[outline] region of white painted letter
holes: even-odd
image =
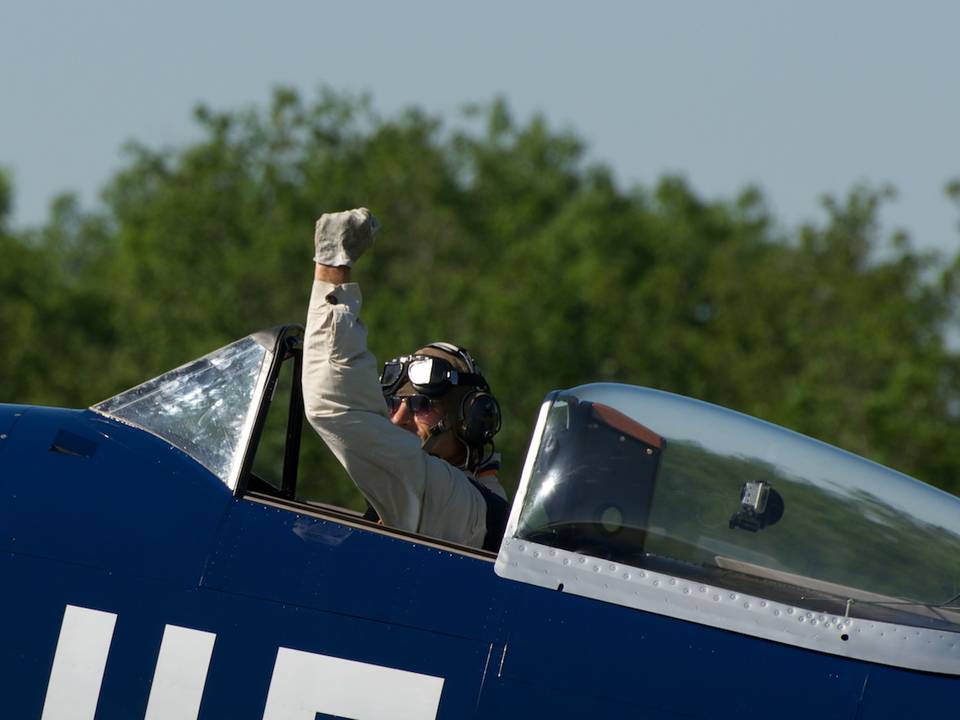
[[[65,611],[51,672],[41,720],[93,720],[99,697],[106,662],[117,616],[111,613],[67,605]]]
[[[212,633],[166,624],[144,720],[196,720],[199,710],[216,635]]]
[[[314,720],[317,712],[356,720],[435,720],[442,690],[444,679],[437,677],[280,647],[278,652],[262,720]]]

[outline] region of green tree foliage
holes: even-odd
[[[1,387],[4,401],[86,405],[262,327],[303,320],[311,282],[313,221],[322,212],[366,204],[385,225],[374,251],[358,266],[372,348],[381,360],[437,339],[451,339],[474,350],[504,407],[504,480],[514,486],[539,403],[548,390],[601,380],[647,385],[698,397],[771,420],[869,457],[952,491],[960,492],[960,358],[947,339],[956,317],[960,260],[916,252],[904,236],[883,237],[877,215],[890,192],[860,186],[843,199],[826,199],[824,223],[782,230],[754,187],[732,200],[705,201],[678,178],[666,177],[653,188],[620,188],[606,166],[587,163],[585,145],[575,134],[553,130],[541,116],[519,124],[502,101],[472,111],[453,129],[417,109],[382,119],[365,99],[322,93],[313,103],[280,88],[268,108],[229,112],[197,108],[201,139],[183,147],[157,149],[131,144],[125,165],[104,190],[104,210],[84,213],[69,196],[56,200],[45,227],[17,233],[8,227],[11,182],[0,182]],[[349,482],[328,456],[318,457],[317,483],[336,502],[351,499]]]
[[[0,384],[6,401],[72,405],[89,403],[91,392],[102,392],[114,385],[105,374],[101,361],[114,338],[114,329],[109,316],[112,300],[109,287],[103,285],[100,270],[106,258],[103,254],[109,240],[102,218],[81,213],[74,198],[62,195],[53,202],[49,223],[43,229],[14,234],[8,227],[7,219],[12,200],[9,181],[0,175],[0,284],[3,299],[0,305],[0,327],[3,333],[3,344],[0,350]]]

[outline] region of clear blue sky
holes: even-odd
[[[609,163],[623,182],[650,185],[665,172],[682,174],[707,197],[730,197],[749,182],[761,186],[778,218],[788,225],[821,217],[817,198],[824,193],[843,194],[859,181],[893,184],[900,196],[883,214],[885,228],[905,227],[918,246],[956,253],[960,247],[960,210],[943,196],[944,184],[960,175],[960,2],[938,1],[844,0],[684,2],[423,2],[274,0],[270,2],[179,0],[5,0],[0,9],[0,164],[14,171],[15,221],[18,225],[41,223],[53,194],[72,189],[92,208],[100,187],[122,163],[121,145],[132,137],[153,146],[182,144],[195,136],[190,110],[199,100],[221,109],[266,103],[274,84],[292,85],[309,97],[320,84],[351,92],[368,91],[383,115],[412,104],[451,118],[464,103],[506,96],[519,118],[541,110],[556,128],[572,129],[587,141],[592,159]]]

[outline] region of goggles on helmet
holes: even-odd
[[[380,377],[381,387],[385,396],[393,395],[406,379],[420,393],[431,396],[442,395],[454,386],[487,387],[487,383],[480,374],[460,372],[444,359],[430,356],[414,355],[395,358],[386,362]]]
[[[427,413],[433,408],[433,402],[429,396],[418,394],[407,396],[398,396],[390,395],[385,397],[390,415],[395,415],[404,403],[413,415],[419,415]]]

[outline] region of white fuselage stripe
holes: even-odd
[[[67,605],[65,611],[52,667],[41,720],[93,720],[96,711],[103,676],[117,616],[111,613]]]
[[[146,711],[145,720],[197,720],[208,669],[216,637],[213,633],[166,624]]]

